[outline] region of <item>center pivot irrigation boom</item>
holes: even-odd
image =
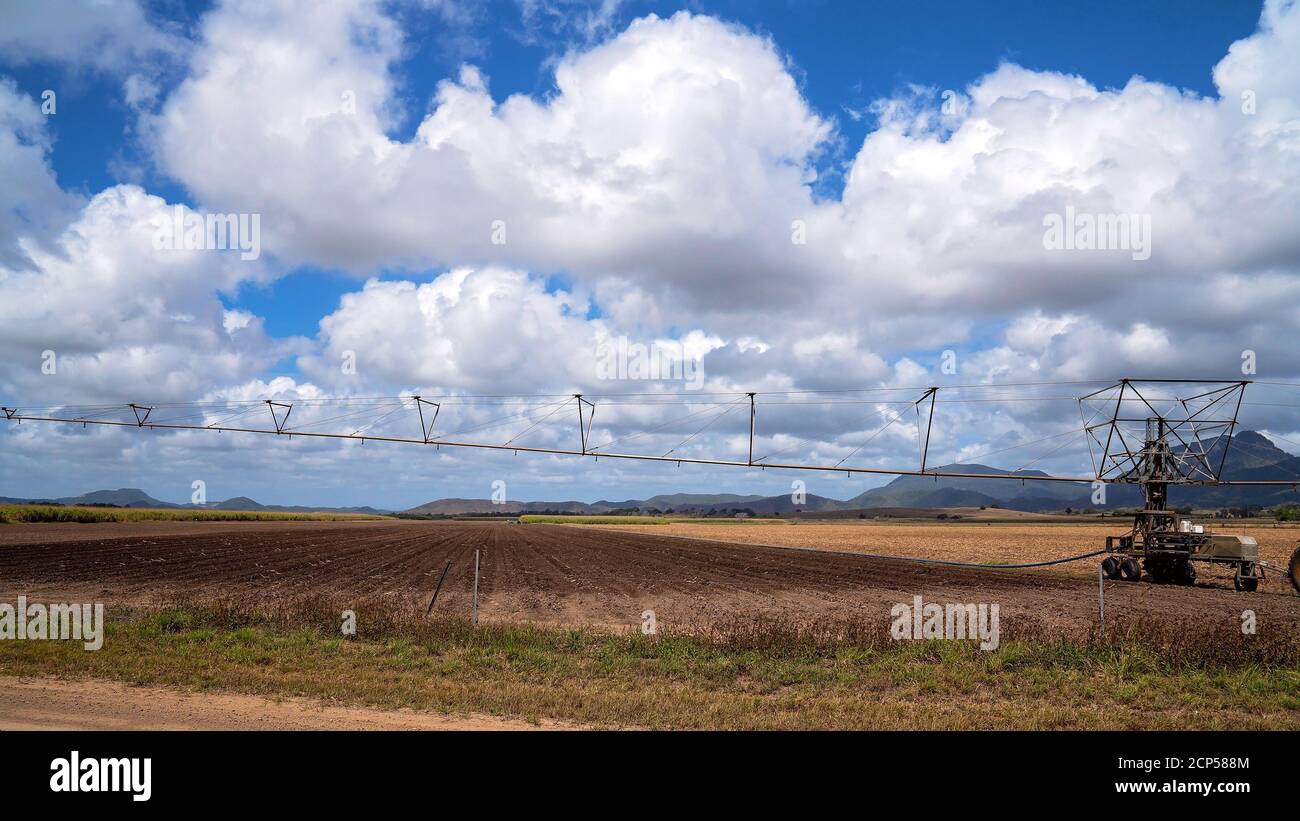
[[[569,394],[540,407],[550,412],[504,443],[468,441],[433,432],[443,407],[465,397],[445,396],[438,403],[415,394],[366,405],[362,399],[266,400],[215,403],[54,406],[25,412],[15,407],[3,407],[6,420],[174,430],[196,430],[384,442],[642,461],[768,469],[947,478],[1086,483],[1096,488],[1112,483],[1140,486],[1144,502],[1128,533],[1107,538],[1103,571],[1112,578],[1155,581],[1194,585],[1196,562],[1233,567],[1236,589],[1255,592],[1264,570],[1256,540],[1247,536],[1215,534],[1168,508],[1170,486],[1299,486],[1300,479],[1226,479],[1222,476],[1249,380],[1124,379],[1076,398],[1093,468],[1090,476],[1057,476],[1039,472],[979,473],[948,471],[927,467],[938,393],[948,388],[928,387],[913,400],[898,403],[916,414],[919,466],[915,469],[844,465],[862,446],[833,465],[769,461],[778,452],[755,460],[756,392],[741,393],[729,402],[714,404],[721,409],[708,423],[664,454],[613,452],[590,442],[597,404],[582,394]],[[748,409],[748,447],[745,461],[672,455],[723,416],[744,406]],[[567,407],[578,414],[578,449],[516,445],[516,441]],[[400,410],[415,411],[420,437],[365,433]],[[350,404],[351,413],[288,425],[294,407],[328,402]],[[348,433],[310,430],[306,427],[383,411],[380,417]],[[1298,547],[1285,570],[1293,586],[1300,592],[1300,551]],[[240,421],[260,413],[271,427],[254,427]],[[160,411],[189,410],[189,416],[160,418]],[[902,416],[900,412],[876,434]],[[649,430],[619,438],[636,438]]]
[[[1112,407],[1107,421],[1084,426],[1099,482],[1138,484],[1145,501],[1128,533],[1106,538],[1108,555],[1101,564],[1109,578],[1138,581],[1144,569],[1150,581],[1194,585],[1196,578],[1195,561],[1233,567],[1235,588],[1254,593],[1263,574],[1257,541],[1251,536],[1206,533],[1205,527],[1168,509],[1169,485],[1232,485],[1221,477],[1248,382],[1202,383],[1179,380],[1125,380],[1105,389],[1080,398],[1081,410],[1099,402]],[[1154,399],[1151,390],[1160,386],[1195,386],[1194,394]],[[1300,552],[1298,547],[1287,571],[1299,592],[1296,573]]]

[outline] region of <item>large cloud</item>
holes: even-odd
[[[27,246],[31,265],[17,270],[0,267],[0,345],[6,353],[0,368],[0,390],[26,403],[53,401],[96,404],[107,401],[186,400],[205,394],[212,386],[248,378],[303,348],[301,340],[271,340],[261,331],[261,321],[248,313],[226,312],[216,293],[233,291],[241,282],[268,277],[259,263],[240,261],[237,251],[156,249],[158,226],[173,218],[174,207],[134,186],[116,186],[98,194],[47,249]]]
[[[944,110],[938,89],[908,89],[876,106],[879,122],[852,161],[841,198],[818,199],[811,186],[835,127],[808,104],[775,42],[702,14],[650,17],[558,59],[551,94],[493,99],[488,78],[472,65],[440,83],[427,111],[401,110],[403,33],[387,7],[371,0],[317,4],[230,1],[205,16],[183,81],[143,123],[159,164],[207,210],[261,213],[265,247],[283,270],[301,262],[341,268],[368,279],[322,320],[316,344],[266,338],[256,317],[223,309],[213,293],[271,273],[213,254],[159,256],[139,242],[149,218],[167,204],[135,187],[114,188],[91,200],[69,229],[44,157],[49,147],[30,101],[18,100],[0,133],[0,169],[22,183],[23,203],[0,203],[10,271],[1,285],[9,310],[0,342],[21,365],[0,372],[9,391],[46,396],[34,358],[45,347],[69,351],[83,378],[61,384],[81,398],[137,398],[143,389],[179,398],[253,391],[288,396],[412,388],[468,393],[615,392],[592,377],[599,344],[625,334],[635,342],[690,343],[705,352],[706,389],[719,394],[880,384],[1078,379],[1131,374],[1233,374],[1248,348],[1272,378],[1294,377],[1300,250],[1293,217],[1300,212],[1300,10],[1291,2],[1268,2],[1257,34],[1234,45],[1213,72],[1220,95],[1206,98],[1136,77],[1121,88],[1097,88],[1085,78],[1003,64],[964,88]],[[897,413],[894,403],[860,400],[854,405],[763,408],[760,445],[841,459]],[[978,454],[982,440],[1013,444],[1061,430],[1062,415],[973,402],[953,406],[935,457]],[[1066,210],[1150,216],[1152,252],[1047,250],[1043,218]],[[900,424],[854,458],[898,465],[915,451],[915,436]],[[600,434],[616,436],[656,420],[612,407],[601,410]],[[252,382],[293,351],[306,384]],[[745,431],[742,413],[716,425],[725,455],[736,456]],[[958,352],[959,374],[938,373],[940,350]],[[1285,432],[1296,423],[1280,408],[1264,421]],[[356,354],[355,378],[338,367],[348,353]],[[420,119],[412,137],[399,138],[411,113]],[[679,439],[694,429],[685,421],[664,434]]]
[[[0,77],[0,267],[20,267],[31,263],[22,245],[47,247],[51,239],[75,214],[81,203],[76,196],[66,193],[60,188],[47,158],[53,144],[37,101],[18,92],[12,81]]]
[[[174,58],[184,50],[185,42],[179,34],[155,23],[136,0],[117,0],[113,3],[94,0],[46,0],[38,3],[17,2],[6,4],[0,35],[0,58],[15,63],[47,61],[78,68],[84,67],[113,72],[126,72],[141,61],[161,56]]]
[[[347,383],[342,363],[355,363],[356,383],[437,387],[441,390],[500,392],[503,384],[516,391],[541,392],[560,386],[588,384],[594,377],[592,358],[603,323],[586,321],[587,304],[562,291],[547,293],[543,282],[520,272],[491,268],[478,271],[462,268],[420,285],[409,281],[369,281],[360,292],[345,295],[338,310],[322,320],[322,354],[302,360],[303,370],[322,383]]]
[[[289,6],[233,3],[207,18],[190,80],[168,99],[156,130],[164,166],[209,205],[266,212],[273,248],[290,258],[366,271],[383,264],[501,264],[534,271],[568,270],[598,292],[612,276],[625,287],[651,293],[664,323],[707,318],[719,331],[737,332],[758,309],[797,325],[814,315],[856,324],[870,308],[887,311],[892,322],[952,313],[953,344],[961,343],[970,318],[1000,319],[1025,310],[1093,311],[1118,334],[1144,322],[1178,335],[1172,315],[1199,329],[1217,328],[1236,345],[1237,324],[1192,295],[1232,276],[1260,293],[1258,305],[1275,305],[1300,250],[1289,224],[1300,203],[1300,155],[1294,134],[1297,84],[1280,81],[1296,70],[1298,12],[1291,4],[1269,3],[1259,33],[1234,47],[1215,72],[1225,96],[1209,100],[1137,78],[1121,89],[1097,89],[1081,78],[1005,65],[967,87],[955,112],[942,112],[937,95],[910,93],[878,105],[881,121],[853,162],[841,202],[815,202],[808,183],[832,126],[810,109],[774,44],[743,29],[703,16],[646,17],[607,42],[559,61],[552,96],[494,101],[482,73],[470,67],[440,85],[431,110],[409,143],[390,138],[400,34],[376,6],[361,1],[306,20],[309,34],[288,60],[283,45],[305,20]],[[1128,251],[1058,252],[1043,248],[1044,218],[1069,206],[1081,212],[1150,215],[1152,258],[1140,263]],[[1256,320],[1294,331],[1294,319],[1275,309]],[[1239,92],[1249,86],[1257,96],[1257,114],[1243,113]],[[807,246],[790,242],[795,219],[804,220]],[[1149,306],[1159,297],[1167,312],[1152,317]],[[355,112],[339,103],[350,92]]]
[[[777,267],[798,259],[790,244],[791,220],[809,215],[809,161],[830,127],[810,110],[772,43],[710,18],[679,14],[669,20],[645,18],[608,43],[563,59],[556,70],[556,94],[544,103],[521,95],[496,105],[480,72],[470,67],[439,86],[433,109],[410,143],[387,138],[394,89],[389,67],[399,52],[396,33],[370,3],[357,3],[310,17],[304,43],[286,60],[282,45],[302,15],[234,4],[207,19],[191,78],[169,98],[157,123],[162,164],[205,202],[226,210],[262,210],[277,229],[268,232],[276,250],[302,260],[366,270],[381,263],[504,263],[536,270],[622,271],[680,290],[753,303],[760,293],[792,295],[809,287],[808,275],[777,277]]]

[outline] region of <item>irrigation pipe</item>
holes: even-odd
[[[961,562],[912,557],[865,553],[850,553],[854,555],[869,558],[900,561],[956,567],[987,569],[1021,569],[1043,567],[1077,561],[1108,553],[1105,548],[1075,556],[1039,562],[1014,564],[994,564]]]

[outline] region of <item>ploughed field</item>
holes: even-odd
[[[654,610],[659,625],[686,629],[749,617],[880,619],[887,626],[891,607],[919,595],[928,603],[999,603],[1003,626],[1089,631],[1097,620],[1096,559],[1080,565],[1092,572],[978,570],[923,566],[832,551],[738,543],[788,530],[815,547],[818,525],[721,527],[723,534],[683,527],[687,537],[664,534],[662,526],[630,529],[494,522],[369,521],[365,522],[169,522],[0,525],[0,602],[26,595],[31,601],[99,601],[109,604],[158,604],[184,599],[238,597],[273,603],[317,594],[359,601],[381,597],[424,607],[449,560],[451,565],[436,607],[439,611],[468,614],[476,548],[481,551],[480,614],[484,620],[615,626],[640,624],[643,610]],[[1238,593],[1214,578],[1208,585],[1186,588],[1140,583],[1106,582],[1106,617],[1189,621],[1202,626],[1239,624],[1243,608],[1254,610],[1261,627],[1300,629],[1300,598],[1274,582],[1257,594]],[[971,542],[973,559],[1016,538],[1018,527],[942,525],[937,529]],[[861,526],[855,549],[879,553],[924,552],[899,548],[898,533]],[[1084,543],[1071,539],[1075,554],[1096,548],[1095,537]],[[688,537],[691,533],[732,540],[727,542]]]

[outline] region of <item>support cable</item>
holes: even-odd
[[[689,442],[720,419],[742,406],[742,403],[749,397],[745,397],[729,404],[731,405],[714,417],[702,427],[693,433],[663,454],[664,458],[670,455],[676,450]]]

